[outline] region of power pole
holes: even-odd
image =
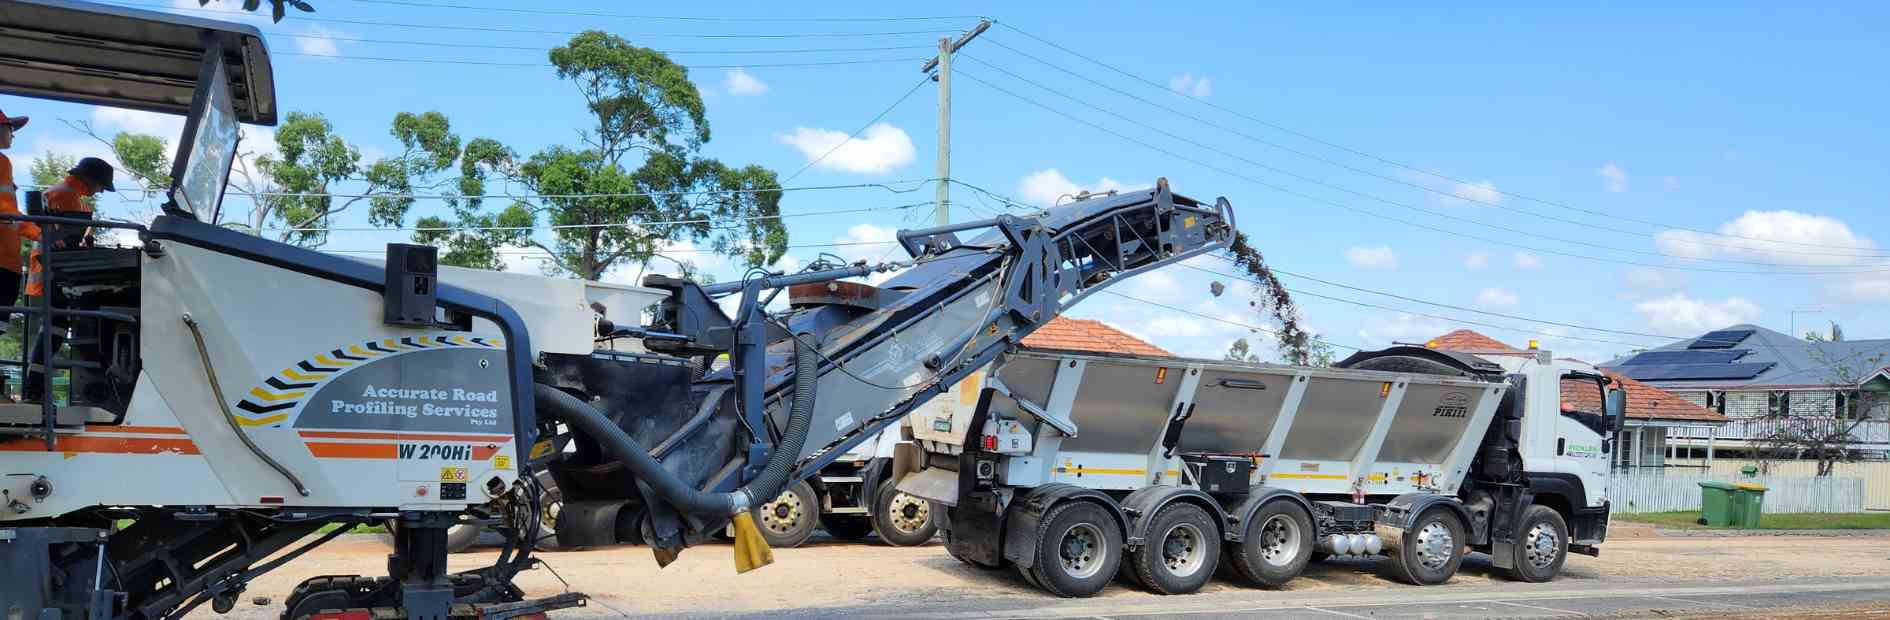
[[[981,20],[979,24],[955,41],[948,37],[939,39],[939,54],[921,67],[922,72],[930,72],[935,66],[939,72],[933,77],[938,83],[938,105],[935,203],[934,216],[936,226],[949,225],[950,153],[950,121],[951,57],[959,49],[990,27],[990,20]]]

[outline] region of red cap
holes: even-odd
[[[29,122],[29,117],[23,116],[7,116],[4,112],[0,112],[0,124],[6,124],[11,126],[16,131],[24,127]]]

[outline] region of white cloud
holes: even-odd
[[[1450,190],[1451,195],[1473,203],[1492,205],[1502,204],[1504,196],[1491,181],[1484,180],[1471,183],[1457,183]]]
[[[1378,246],[1374,247],[1353,247],[1345,249],[1343,253],[1348,263],[1360,268],[1370,270],[1392,270],[1398,268],[1399,262],[1397,254],[1389,246]]]
[[[725,82],[725,89],[730,95],[739,96],[750,96],[763,94],[769,91],[768,85],[753,75],[741,69],[734,69],[727,72]]]
[[[321,56],[335,56],[340,54],[340,49],[337,37],[347,35],[345,33],[318,25],[309,25],[300,36],[294,37],[295,45],[299,53]]]
[[[1474,271],[1481,271],[1489,266],[1490,257],[1488,253],[1484,251],[1477,251],[1465,256],[1464,261],[1464,266],[1468,269]]]
[[[1838,266],[1859,264],[1874,257],[1876,246],[1873,241],[1857,234],[1843,221],[1830,217],[1785,210],[1770,211],[1747,211],[1738,218],[1721,225],[1713,235],[1684,230],[1668,230],[1655,235],[1655,246],[1665,254],[1693,258],[1711,258],[1718,255],[1796,265]]]
[[[1630,289],[1644,291],[1651,291],[1670,290],[1684,287],[1687,283],[1684,274],[1665,270],[1643,267],[1633,267],[1623,273],[1624,284]]]
[[[182,132],[185,117],[180,116],[109,107],[94,107],[90,120],[94,129],[103,137],[110,139],[112,134],[120,131],[153,135],[160,137],[173,145]]]
[[[1123,184],[1109,177],[1103,177],[1091,184],[1079,184],[1069,179],[1059,169],[1051,168],[1034,172],[1024,177],[1019,183],[1017,192],[1020,198],[1027,203],[1038,206],[1049,207],[1061,201],[1069,201],[1076,195],[1086,191],[1093,193],[1100,193],[1125,189]]]
[[[1198,78],[1191,73],[1185,73],[1171,77],[1169,84],[1171,89],[1177,93],[1197,98],[1206,98],[1212,93],[1211,79],[1204,77]]]
[[[1625,170],[1613,162],[1609,162],[1598,170],[1598,174],[1604,178],[1607,191],[1618,193],[1627,191],[1628,181],[1628,176]]]
[[[1762,314],[1761,308],[1749,300],[1739,297],[1729,297],[1725,301],[1717,303],[1691,298],[1681,291],[1670,295],[1638,303],[1634,307],[1635,311],[1642,315],[1648,326],[1657,332],[1676,335],[1693,334],[1737,324],[1755,322]]]
[[[1423,343],[1430,339],[1456,329],[1455,325],[1434,319],[1407,314],[1401,313],[1389,316],[1374,314],[1367,318],[1356,334],[1360,342],[1354,343],[1370,347],[1385,347],[1397,342],[1412,343]]]
[[[1515,293],[1499,288],[1484,288],[1479,293],[1476,299],[1476,305],[1480,308],[1488,310],[1514,307],[1520,302],[1519,298]]]
[[[1516,268],[1521,269],[1539,269],[1542,265],[1540,258],[1533,254],[1528,252],[1519,250],[1514,252],[1512,256],[1512,261]]]
[[[848,172],[872,174],[883,174],[912,163],[916,153],[913,143],[905,131],[882,121],[869,127],[857,138],[848,141],[849,134],[843,131],[802,127],[797,127],[792,133],[775,135],[777,141],[794,147],[819,168]]]

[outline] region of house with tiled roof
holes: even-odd
[[[1175,357],[1172,353],[1097,320],[1077,319],[1059,316],[1054,318],[1023,339],[1020,345],[1030,349],[1129,355]]]
[[[1764,438],[1779,433],[1821,437],[1850,436],[1849,447],[1867,458],[1890,459],[1890,339],[1808,340],[1751,324],[1735,325],[1603,363],[1603,367],[1660,388],[1730,418],[1730,423],[1704,433],[1696,431],[1674,438],[1679,446],[1702,447],[1710,441],[1721,451],[1750,454],[1766,447]]]
[[[1608,369],[1600,368],[1612,380],[1614,386],[1627,392],[1626,426],[1620,444],[1624,449],[1615,451],[1617,465],[1624,467],[1663,467],[1670,452],[1669,436],[1689,434],[1688,429],[1715,427],[1725,423],[1728,418],[1689,399]],[[1516,348],[1471,330],[1459,329],[1426,341],[1429,348],[1487,356],[1535,356],[1535,351]],[[1602,410],[1602,395],[1591,382],[1570,380],[1565,384],[1562,396],[1562,410],[1597,412]]]

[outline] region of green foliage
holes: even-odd
[[[275,133],[279,155],[258,157],[257,166],[283,193],[326,194],[332,184],[353,179],[360,168],[360,151],[334,133],[331,123],[322,115],[290,111]],[[327,225],[329,217],[338,212],[334,197],[326,195],[274,196],[257,198],[266,210],[290,228]],[[307,246],[318,246],[326,242],[325,231],[300,231],[284,231],[282,240]]]
[[[1251,346],[1246,338],[1238,338],[1230,344],[1228,351],[1224,355],[1224,360],[1239,362],[1255,363],[1263,361],[1260,356],[1252,352],[1250,348]]]
[[[775,262],[785,251],[788,235],[778,216],[781,194],[776,173],[760,166],[731,166],[696,154],[711,137],[701,96],[685,69],[662,54],[603,32],[584,32],[549,53],[559,77],[575,84],[594,123],[581,134],[582,146],[552,146],[521,160],[497,141],[476,140],[467,144],[460,160],[460,194],[470,196],[484,193],[485,180],[500,174],[542,197],[533,202],[515,201],[496,215],[483,212],[477,199],[454,201],[454,226],[464,228],[557,226],[548,243],[532,236],[529,230],[420,231],[414,240],[445,247],[443,263],[496,269],[504,263],[496,254],[502,247],[534,246],[552,255],[552,270],[595,281],[619,265],[644,265],[656,258],[666,258],[692,273],[692,263],[660,254],[664,245],[685,239],[754,267]]]
[[[147,190],[161,192],[171,185],[171,149],[164,139],[156,136],[121,132],[115,135],[111,143],[112,152],[120,165],[120,171],[129,174],[138,179]]]
[[[77,157],[72,156],[61,153],[49,151],[33,161],[29,169],[29,176],[34,184],[43,187],[48,187],[59,184],[67,176],[67,172],[77,163]],[[88,196],[80,200],[95,211],[97,207],[95,197]],[[24,211],[25,205],[22,198],[21,209]]]

